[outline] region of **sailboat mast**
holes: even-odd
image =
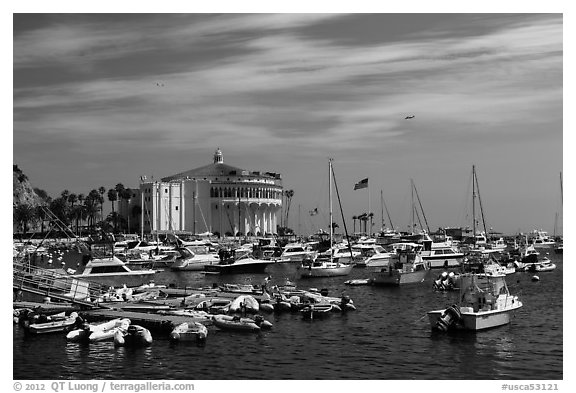
[[[411,234],[414,234],[414,228],[415,224],[414,215],[414,208],[415,210],[414,203],[414,194],[413,181],[411,178],[411,226],[410,230]]]
[[[475,209],[475,200],[476,196],[475,191],[475,167],[473,164],[472,183],[472,191],[473,201],[472,205],[473,223],[473,243],[475,246],[476,242],[476,230]]]
[[[384,228],[384,214],[383,197],[383,190],[381,190],[381,223],[382,221],[381,225],[382,231]]]
[[[333,221],[332,200],[332,190],[331,192],[332,184],[332,160],[333,159],[329,158],[329,223],[330,245],[330,249],[331,261],[332,259],[333,235],[333,224],[332,226]]]

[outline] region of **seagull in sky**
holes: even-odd
[[[406,116],[405,119],[412,119],[416,116],[414,115],[408,115],[410,116]]]

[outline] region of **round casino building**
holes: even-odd
[[[249,171],[225,164],[221,150],[217,149],[211,164],[162,178],[161,181],[148,181],[143,177],[140,187],[140,196],[135,195],[135,204],[143,204],[143,228],[146,233],[167,232],[187,232],[196,234],[208,232],[227,236],[242,235],[262,236],[277,233],[282,204],[282,182],[280,173]]]

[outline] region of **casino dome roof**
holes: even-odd
[[[222,163],[214,163],[194,169],[193,169],[173,175],[163,178],[162,177],[162,181],[168,181],[185,179],[190,178],[200,178],[218,176],[239,176],[250,173],[246,170]]]
[[[221,150],[218,148],[214,154],[214,162],[211,164],[162,178],[161,180],[165,182],[176,180],[182,180],[200,178],[205,178],[221,176],[243,176],[262,177],[280,179],[280,175],[275,173],[265,172],[266,173],[252,172],[236,167],[230,165],[224,164]]]

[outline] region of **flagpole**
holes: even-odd
[[[369,184],[369,180],[367,184],[368,196],[368,213],[370,216],[371,210],[370,195]],[[370,225],[368,232],[369,238],[371,235],[372,225]],[[371,222],[372,224],[372,219]]]

